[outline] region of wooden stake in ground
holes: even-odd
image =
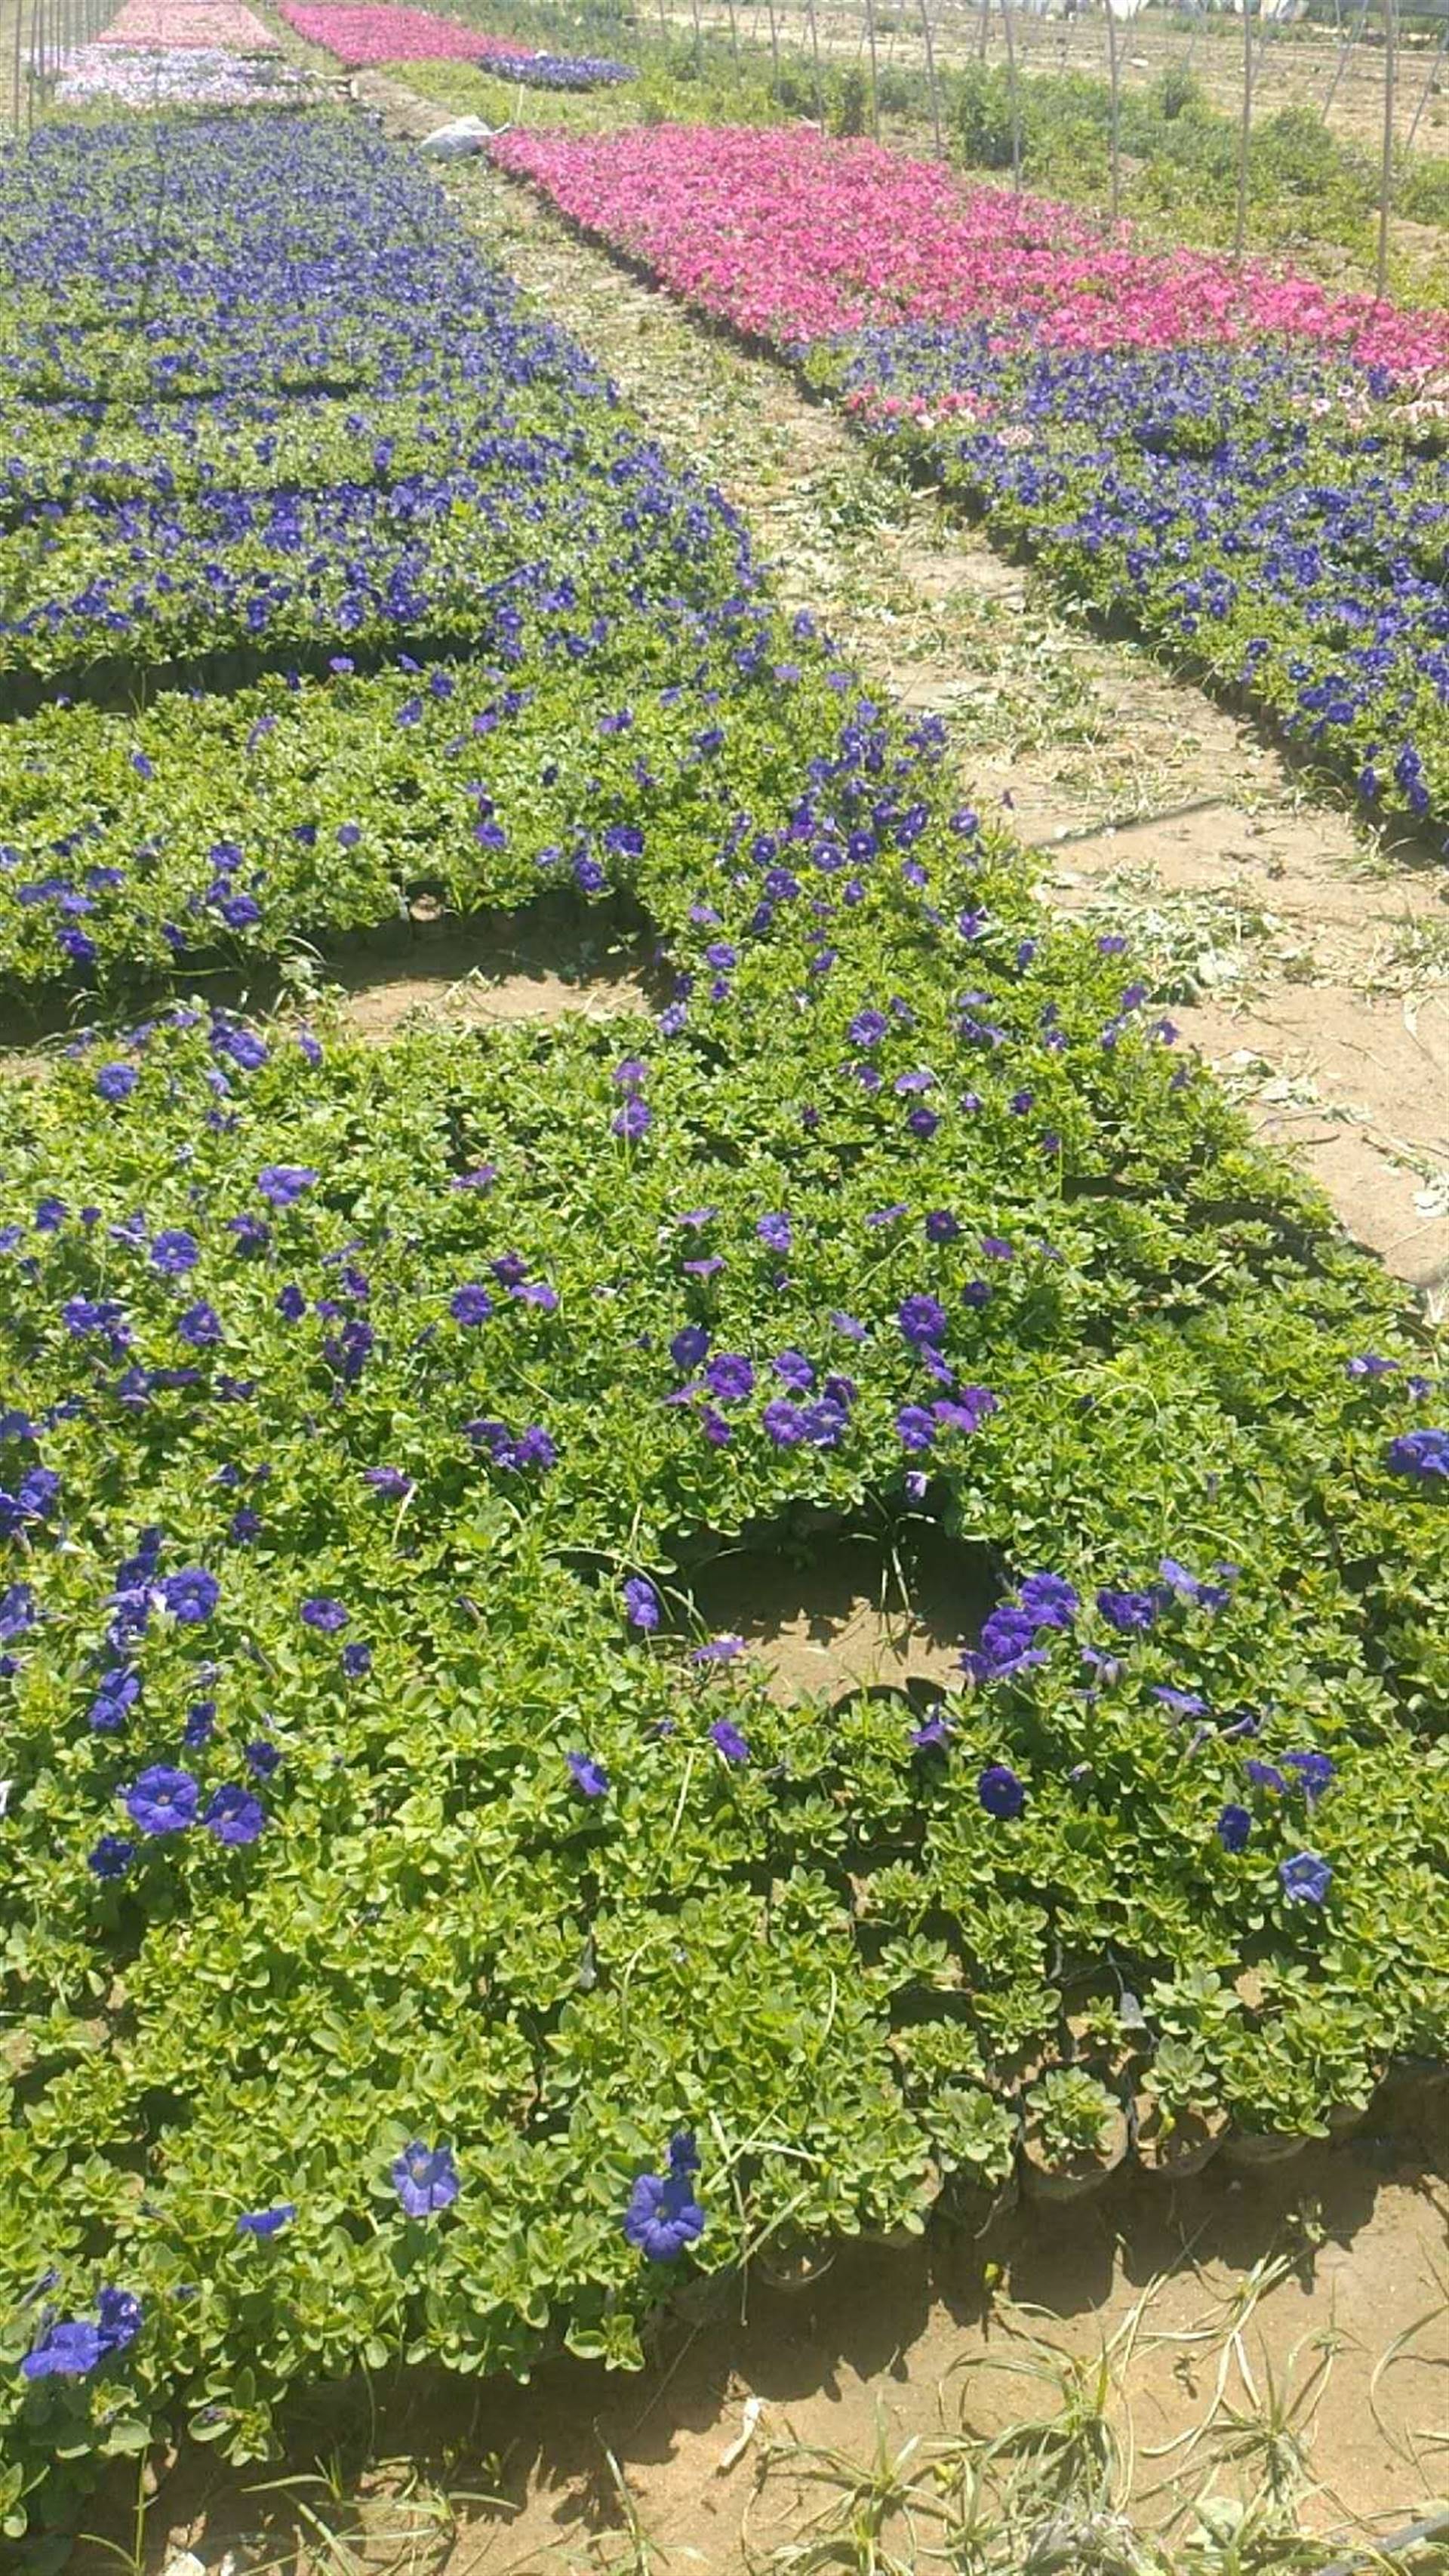
[[[943,135],[930,11],[930,0],[919,0],[926,60],[935,153],[937,158],[944,157]]]
[[[693,13],[696,75],[702,82],[704,74],[704,65],[702,31],[700,11],[700,0],[693,0]]]
[[[879,117],[878,72],[874,0],[865,0],[865,25],[868,43],[870,67],[870,125],[873,138],[879,139]]]
[[[1376,293],[1380,302],[1385,299],[1389,235],[1389,223],[1393,178],[1395,73],[1396,65],[1396,0],[1384,0],[1384,106],[1376,281]]]
[[[1239,147],[1234,255],[1240,261],[1244,254],[1246,231],[1247,192],[1253,82],[1254,50],[1251,15],[1247,0],[1241,0],[1244,36],[1242,113]]]
[[[772,58],[772,98],[778,100],[780,92],[780,68],[777,21],[774,0],[767,0]]]
[[[1406,153],[1412,150],[1422,116],[1435,87],[1443,57],[1449,45],[1449,16],[1441,25],[1441,31],[1424,85],[1413,115],[1404,148]]]
[[[1014,31],[1011,0],[1001,0],[1001,11],[1007,56],[1012,148],[1013,189],[1019,195],[1021,188],[1021,119]]]
[[[1117,35],[1117,8],[1112,0],[1106,0],[1106,17],[1108,41],[1110,97],[1110,216],[1114,229],[1120,221],[1120,80]]]
[[[812,54],[816,116],[818,124],[823,128],[825,123],[825,108],[818,31],[814,0],[806,0],[807,14]]]

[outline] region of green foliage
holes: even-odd
[[[1104,2150],[1121,2115],[1120,2103],[1105,2085],[1082,2067],[1051,2068],[1025,2095],[1025,2116],[1042,2160],[1051,2170],[1064,2167],[1081,2158],[1095,2156]]]

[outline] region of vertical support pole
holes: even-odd
[[[924,41],[935,153],[937,159],[944,158],[943,134],[930,11],[930,0],[919,0]]]
[[[1241,0],[1244,34],[1242,109],[1240,136],[1234,248],[1234,257],[1240,261],[1245,253],[1248,165],[1251,119],[1254,54],[1251,16],[1247,0]]]
[[[1021,190],[1021,133],[1020,102],[1011,0],[1001,0],[1001,11],[1007,55],[1012,144],[1013,191],[1019,195]]]
[[[1120,77],[1116,8],[1113,0],[1105,0],[1108,45],[1110,96],[1109,104],[1110,126],[1110,218],[1114,229],[1120,222]]]
[[[775,0],[767,0],[772,60],[772,97],[778,102],[781,83],[778,33]]]
[[[825,123],[825,107],[815,0],[806,0],[807,13],[812,55],[816,117],[818,123],[823,130]]]
[[[1394,123],[1397,25],[1395,0],[1384,0],[1384,38],[1385,46],[1383,132],[1376,273],[1376,294],[1380,303],[1385,299],[1389,238],[1389,225],[1393,180]]]
[[[1412,150],[1424,111],[1433,92],[1439,68],[1449,44],[1449,17],[1441,25],[1441,32],[1422,91],[1415,109],[1405,144],[1406,153]]]
[[[874,0],[865,0],[865,22],[868,44],[870,68],[870,125],[873,138],[879,139],[878,71]]]

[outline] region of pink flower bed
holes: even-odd
[[[201,49],[249,53],[277,50],[278,39],[241,0],[125,0],[118,14],[96,40],[101,44],[135,50]]]
[[[707,313],[778,343],[799,344],[869,323],[1034,317],[1059,344],[1084,349],[1168,347],[1194,341],[1221,343],[1272,333],[1309,338],[1402,373],[1449,363],[1449,316],[1377,306],[1366,296],[1333,295],[1314,281],[1188,251],[1163,253],[1136,248],[1125,225],[1110,239],[1066,207],[993,189],[964,189],[937,164],[910,160],[866,141],[833,141],[807,131],[662,127],[576,137],[517,131],[491,147],[500,165],[535,182],[576,222],[643,261],[672,291]]]
[[[280,0],[280,14],[299,35],[330,52],[350,69],[403,60],[452,59],[515,61],[531,57],[531,48],[417,10],[385,6],[305,4],[305,0]]]

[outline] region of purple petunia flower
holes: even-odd
[[[150,1257],[152,1266],[164,1276],[182,1276],[196,1266],[200,1259],[200,1248],[194,1236],[186,1229],[169,1229],[158,1233],[152,1245]]]
[[[936,1298],[926,1293],[915,1293],[905,1299],[897,1310],[897,1323],[903,1337],[912,1347],[938,1349],[945,1338],[948,1320],[945,1310]]]
[[[978,1777],[977,1788],[981,1805],[989,1815],[998,1820],[1010,1820],[1020,1814],[1025,1804],[1025,1787],[1010,1766],[996,1763],[985,1768]]]
[[[707,1328],[699,1324],[687,1324],[679,1329],[669,1343],[670,1356],[678,1368],[687,1373],[698,1367],[708,1352],[710,1337]]]
[[[93,1873],[103,1881],[114,1881],[124,1876],[135,1856],[135,1844],[126,1838],[111,1833],[101,1837],[88,1855],[87,1864]]]
[[[381,1465],[363,1471],[363,1481],[386,1500],[404,1502],[414,1489],[414,1480],[404,1472],[392,1465]]]
[[[789,1216],[782,1211],[764,1214],[756,1223],[755,1231],[758,1238],[773,1252],[783,1255],[791,1250],[793,1243],[793,1228]]]
[[[1217,1820],[1215,1831],[1222,1846],[1228,1853],[1237,1853],[1244,1849],[1251,1835],[1253,1821],[1250,1811],[1239,1803],[1228,1803],[1223,1807]]]
[[[95,1087],[98,1094],[108,1102],[119,1103],[129,1098],[136,1086],[139,1078],[135,1068],[121,1063],[109,1063],[96,1074]]]
[[[637,2176],[623,2220],[625,2238],[654,2262],[672,2261],[703,2233],[705,2214],[694,2196],[693,2176],[700,2164],[693,2136],[681,2131],[671,2140],[667,2173]]]
[[[623,1586],[623,1595],[627,1619],[630,1624],[647,1633],[654,1631],[659,1626],[662,1612],[659,1595],[652,1584],[645,1578],[635,1576],[626,1579]]]
[[[1150,1594],[1108,1589],[1098,1590],[1096,1598],[1098,1610],[1109,1625],[1122,1635],[1144,1633],[1153,1627],[1157,1614],[1157,1606]]]
[[[1080,1607],[1080,1597],[1072,1585],[1063,1578],[1043,1570],[1024,1578],[1018,1587],[1017,1598],[1020,1607],[1038,1628],[1068,1628]]]
[[[587,1754],[571,1751],[566,1756],[567,1765],[576,1788],[587,1799],[597,1799],[606,1795],[610,1785],[608,1773],[604,1766]]]
[[[299,1615],[303,1623],[319,1633],[333,1634],[348,1624],[351,1614],[341,1602],[329,1596],[310,1596],[301,1603]]]
[[[1449,1430],[1426,1427],[1401,1434],[1390,1442],[1386,1453],[1389,1467],[1395,1472],[1426,1482],[1449,1477]]]
[[[1282,1758],[1283,1770],[1292,1772],[1311,1807],[1336,1777],[1336,1767],[1331,1757],[1317,1750],[1302,1750],[1286,1753]]]
[[[654,1114],[647,1101],[641,1095],[635,1094],[627,1098],[610,1120],[611,1131],[625,1141],[634,1141],[646,1134],[654,1122]]]
[[[162,1836],[183,1830],[195,1822],[200,1794],[198,1782],[188,1772],[157,1764],[142,1772],[123,1798],[130,1820],[143,1835]]]
[[[459,2196],[460,2182],[451,2148],[445,2143],[432,2149],[418,2139],[407,2144],[391,2166],[391,2178],[406,2216],[415,2219],[424,2218],[450,2205]]]
[[[485,1288],[475,1283],[467,1283],[454,1290],[449,1302],[449,1312],[453,1319],[464,1326],[478,1326],[490,1319],[494,1312],[493,1299]]]
[[[317,1171],[308,1167],[270,1165],[263,1168],[258,1177],[257,1188],[272,1205],[283,1209],[291,1207],[307,1190],[316,1185],[319,1178]]]
[[[297,2214],[297,2204],[276,2204],[264,2209],[240,2214],[235,2221],[236,2233],[264,2241],[269,2240],[292,2222]]]
[[[722,1719],[715,1722],[708,1731],[711,1741],[726,1761],[733,1764],[746,1763],[749,1759],[749,1744],[741,1731],[728,1720]]]
[[[723,1352],[711,1357],[703,1371],[704,1381],[710,1392],[719,1403],[742,1402],[752,1394],[755,1383],[755,1373],[751,1361],[742,1354]]]
[[[1287,1900],[1291,1902],[1305,1902],[1320,1906],[1325,1902],[1333,1874],[1331,1866],[1318,1855],[1305,1851],[1282,1861],[1279,1866],[1279,1877]]]
[[[353,1679],[364,1677],[372,1670],[372,1648],[364,1642],[354,1642],[344,1647],[340,1658],[341,1670],[346,1678]]]

